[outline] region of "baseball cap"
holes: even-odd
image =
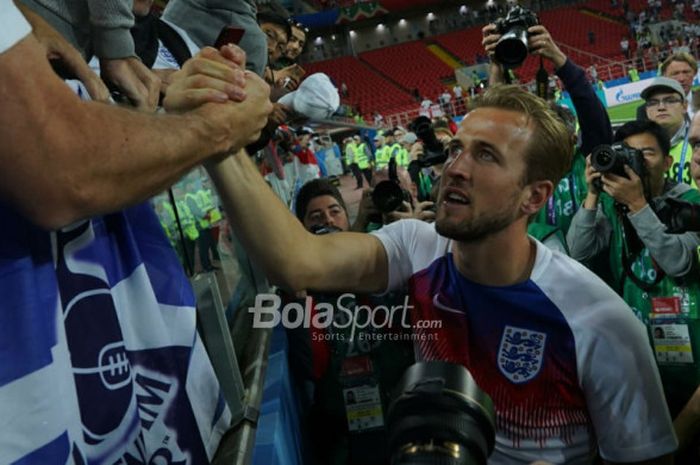
[[[646,101],[650,96],[659,91],[674,92],[679,94],[684,101],[686,96],[680,83],[673,79],[665,77],[657,77],[652,82],[652,83],[641,92],[641,97]]]
[[[328,76],[323,73],[315,73],[303,80],[296,91],[290,92],[279,99],[279,103],[290,106],[297,112],[312,119],[326,119],[332,116],[336,111],[340,104],[340,100],[338,92]]]
[[[408,132],[402,136],[400,140],[401,143],[409,144],[413,144],[417,141],[417,137],[415,133],[411,132]]]

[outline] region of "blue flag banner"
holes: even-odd
[[[126,210],[80,222],[55,232],[42,231],[9,208],[0,205],[4,225],[0,232],[0,433],[0,463],[29,464],[143,464],[152,463],[193,464],[208,463],[231,419],[205,350],[197,334],[193,293],[175,254],[167,240],[150,205],[144,204]]]

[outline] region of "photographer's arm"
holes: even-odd
[[[629,166],[625,166],[626,177],[617,176],[610,174],[605,174],[602,178],[605,191],[617,201],[629,208],[628,218],[652,257],[665,273],[671,276],[683,276],[691,270],[695,252],[700,243],[700,236],[695,233],[671,234],[665,232],[666,228],[648,203],[645,198],[641,179]]]
[[[489,24],[482,28],[482,44],[490,60],[488,74],[489,78],[488,83],[489,87],[505,83],[504,72],[502,65],[495,60],[495,47],[501,35],[497,33],[497,29],[495,24]]]
[[[586,178],[588,186],[588,191],[584,203],[574,216],[566,237],[571,257],[580,261],[591,259],[606,248],[609,244],[612,228],[608,220],[598,206],[599,200],[599,194],[593,184],[593,180],[600,177],[599,173],[595,172],[590,163],[590,155],[586,160]]]
[[[293,291],[299,290],[377,292],[385,289],[388,282],[388,259],[382,243],[374,235],[355,233],[339,233],[316,236],[308,232],[274,194],[264,181],[255,165],[244,151],[221,160],[207,163],[207,168],[235,232],[251,257],[259,263],[272,282]]]
[[[116,210],[143,200],[165,188],[190,168],[210,156],[246,144],[255,130],[250,107],[237,110],[234,105],[206,105],[194,112],[177,116],[154,116],[93,102],[81,102],[53,72],[49,66],[43,49],[30,34],[0,56],[0,139],[7,142],[0,151],[0,198],[37,224],[48,229],[57,228],[83,218]],[[251,105],[262,105],[261,99],[252,98]],[[251,85],[245,88],[250,95]],[[234,116],[242,110],[243,116]]]
[[[670,234],[665,232],[666,227],[648,204],[637,212],[628,214],[628,218],[652,257],[663,271],[670,276],[683,276],[691,270],[697,248],[700,244],[700,237],[697,233],[689,232],[681,234]]]
[[[584,70],[569,59],[556,44],[547,29],[541,25],[531,27],[528,31],[531,35],[529,40],[533,55],[539,55],[550,61],[555,66],[555,72],[562,82],[573,102],[581,129],[582,139],[581,151],[585,154],[589,153],[597,146],[603,144],[610,144],[613,139],[612,127],[607,113],[602,103],[598,98],[594,89],[587,79]]]

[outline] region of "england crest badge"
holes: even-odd
[[[547,334],[526,329],[510,326],[505,326],[498,352],[498,366],[503,375],[513,383],[520,384],[532,380],[541,370]]]

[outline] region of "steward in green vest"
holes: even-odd
[[[664,209],[670,198],[700,204],[700,193],[686,184],[678,184],[665,178],[665,172],[672,161],[669,153],[670,145],[664,129],[652,121],[634,121],[623,126],[616,132],[616,139],[639,151],[647,172],[640,177],[630,169],[626,170],[627,177],[606,175],[601,179],[607,193],[600,194],[593,182],[601,174],[593,172],[587,177],[589,191],[583,206],[575,215],[567,236],[571,257],[580,260],[587,260],[604,253],[609,259],[610,276],[608,283],[619,292],[635,314],[646,326],[659,368],[671,414],[675,417],[683,407],[700,383],[700,315],[699,311],[700,285],[699,263],[696,252],[700,244],[700,236],[695,232],[672,233],[667,231]]]
[[[199,203],[202,209],[205,213],[205,217],[209,225],[214,225],[223,218],[219,209],[215,203],[211,190],[207,189],[200,189],[196,194],[199,199]]]
[[[360,169],[362,170],[366,169],[370,167],[370,158],[368,146],[365,142],[361,142],[360,144],[355,147],[355,161]]]

